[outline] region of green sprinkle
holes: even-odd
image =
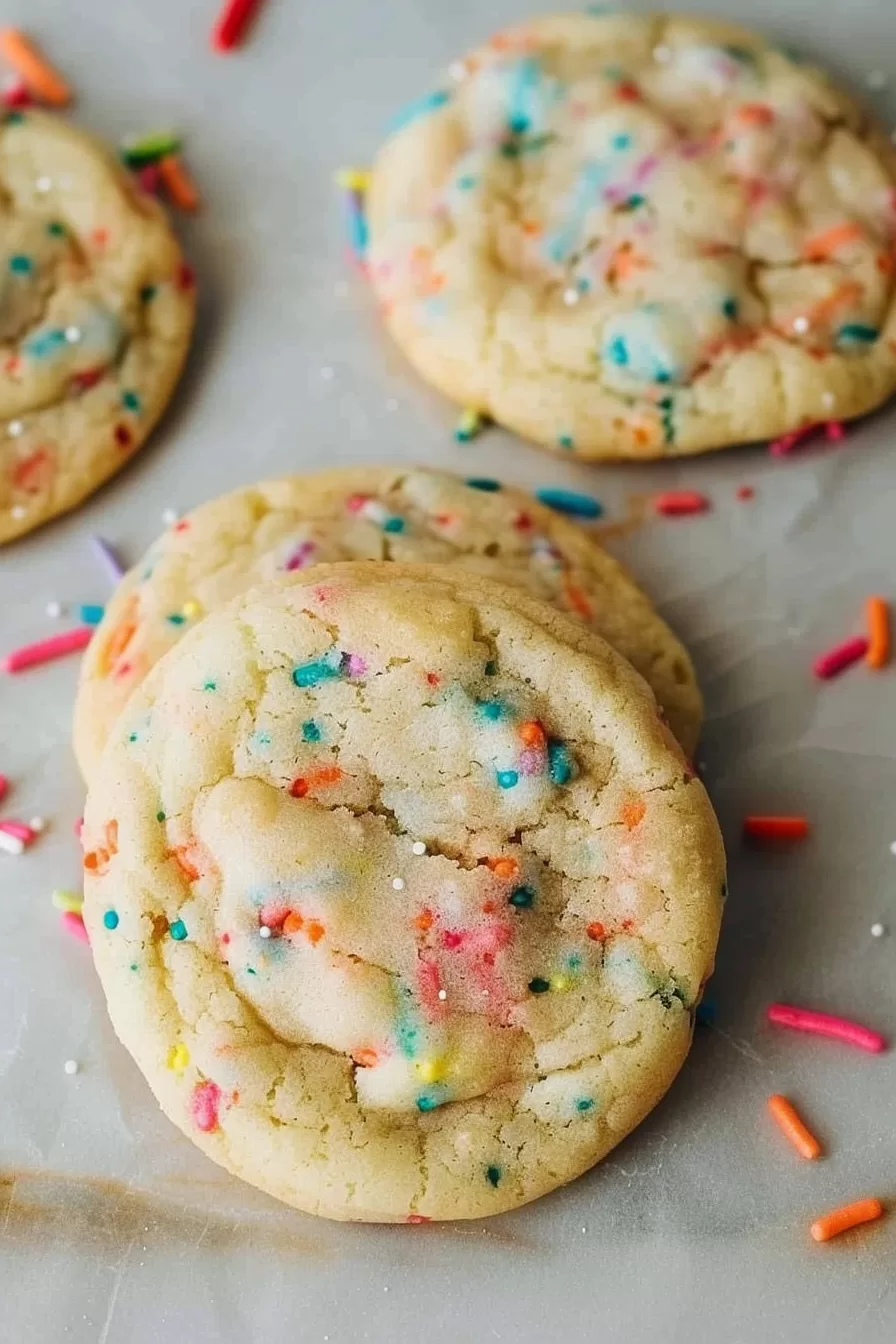
[[[550,981],[541,977],[534,977],[528,984],[528,989],[534,994],[542,994],[550,991]]]
[[[212,692],[217,690],[217,683],[212,680],[208,680],[203,685],[203,690],[207,691]]]
[[[25,275],[30,274],[33,270],[33,264],[30,258],[23,254],[17,254],[10,257],[8,263],[9,270],[14,274]]]
[[[534,902],[536,894],[535,890],[530,886],[526,885],[522,885],[514,889],[510,895],[508,900],[511,905],[519,909],[527,909],[531,908]]]
[[[157,812],[156,817],[157,822],[163,822],[166,820],[166,816],[165,812],[161,810]]]
[[[184,624],[187,618],[181,613],[171,613],[166,616],[166,620],[171,624],[177,626]]]
[[[516,786],[519,781],[519,775],[517,771],[513,770],[503,770],[496,773],[497,782],[500,788],[504,790],[510,789]]]
[[[498,665],[496,660],[489,660],[485,665],[484,671],[485,675],[490,677],[496,675],[498,671]]]
[[[307,720],[302,725],[302,737],[305,742],[320,742],[322,734],[319,726],[312,720]]]
[[[130,965],[130,970],[133,972],[137,972],[139,969],[138,963],[132,962]]]
[[[51,221],[46,226],[46,232],[53,237],[65,237],[67,232],[65,225],[58,221]]]
[[[582,1097],[575,1100],[574,1105],[577,1112],[581,1113],[585,1113],[593,1109],[595,1103],[592,1098]]]
[[[170,937],[176,941],[184,941],[187,937],[187,929],[185,924],[182,920],[178,919],[171,924],[169,929]]]
[[[564,449],[571,450],[574,448],[574,440],[572,435],[568,434],[560,434],[557,440],[558,446]]]
[[[721,310],[724,316],[732,321],[736,320],[738,315],[738,301],[732,297],[728,297],[723,302],[721,306]]]
[[[138,740],[138,735],[136,731],[129,733],[128,742],[133,743]]]
[[[255,969],[251,967],[247,966],[246,969],[246,973],[255,976],[257,973]]]
[[[121,157],[125,164],[132,169],[148,165],[169,154],[177,153],[181,147],[181,138],[171,131],[157,131],[138,137],[132,137],[121,144]]]
[[[157,292],[157,286],[153,285],[147,285],[140,288],[140,298],[142,302],[146,303],[152,300],[155,296]]]
[[[107,909],[103,916],[103,923],[106,929],[112,931],[118,927],[119,923],[119,914],[113,909]]]
[[[470,488],[489,493],[498,492],[502,489],[501,482],[492,478],[478,477],[472,477],[465,480],[465,484]]]
[[[497,1188],[500,1182],[502,1173],[501,1168],[495,1165],[491,1165],[486,1168],[486,1178],[493,1187]]]
[[[437,1097],[430,1094],[422,1094],[417,1098],[416,1103],[418,1109],[422,1112],[428,1112],[437,1108],[440,1103]]]
[[[633,210],[638,208],[645,203],[645,198],[642,194],[634,193],[627,198],[624,204],[624,208],[628,210]]]
[[[124,408],[134,413],[139,413],[142,408],[142,403],[137,393],[131,390],[125,390],[122,394],[121,401]]]

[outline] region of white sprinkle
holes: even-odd
[[[81,329],[73,325],[65,328],[64,335],[67,342],[71,344],[76,344],[81,340],[82,336]]]
[[[24,852],[25,845],[21,839],[4,831],[0,831],[0,849],[12,855],[19,856]]]
[[[43,194],[49,192],[52,187],[52,180],[47,176],[40,176],[35,183],[35,190],[39,193]]]
[[[320,371],[320,376],[323,381],[330,381],[335,377],[334,369],[329,366],[323,366]]]
[[[660,44],[653,48],[653,58],[659,63],[663,64],[669,62],[672,57],[672,51],[670,47],[664,44]]]
[[[888,82],[888,77],[885,72],[878,70],[874,70],[867,73],[865,81],[867,87],[872,90],[880,90],[884,88]]]
[[[832,392],[827,391],[822,394],[821,400],[823,408],[828,409],[832,409],[836,402],[836,397]]]
[[[394,890],[399,891],[403,890],[405,887],[405,883],[404,879],[400,877],[397,877],[392,880],[392,886]]]
[[[412,853],[419,856],[426,854],[426,844],[421,841],[415,841],[412,846]]]
[[[269,939],[272,935],[272,931],[269,926],[261,925],[259,929],[259,936],[263,939]]]
[[[72,1076],[77,1074],[79,1071],[79,1065],[77,1061],[73,1059],[67,1059],[64,1064],[64,1072],[68,1075]]]
[[[805,334],[809,329],[809,320],[804,316],[798,316],[793,321],[793,330],[799,334]]]
[[[563,291],[563,302],[568,306],[575,306],[580,300],[581,294],[578,288],[570,286]]]
[[[877,922],[872,925],[870,930],[872,937],[877,938],[883,937],[886,931],[883,923]]]
[[[7,429],[8,435],[12,437],[18,437],[23,433],[24,427],[24,423],[20,420],[13,420],[8,423]]]
[[[176,510],[167,507],[162,513],[161,518],[163,523],[169,526],[178,521],[179,515]]]
[[[443,1001],[447,999],[447,991],[443,989],[438,990],[438,996],[439,1000]]]
[[[13,519],[20,520],[26,516],[27,511],[24,505],[14,505],[10,511]]]
[[[46,606],[46,615],[52,619],[58,619],[62,614],[62,605],[57,601],[49,601]]]
[[[46,825],[45,818],[38,816],[30,818],[28,825],[35,832],[40,833],[45,829]]]
[[[386,1293],[389,1291],[389,1287],[388,1286],[384,1286],[383,1289],[384,1293]]]

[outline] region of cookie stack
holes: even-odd
[[[712,968],[724,889],[724,856],[715,816],[678,743],[693,747],[701,701],[687,655],[635,584],[593,539],[519,493],[426,470],[369,469],[269,482],[204,506],[175,525],[124,580],[86,657],[76,714],[76,747],[90,785],[84,823],[85,918],[114,1024],[170,1118],[221,1165],[295,1207],[337,1218],[413,1222],[499,1213],[539,1196],[585,1171],[631,1130],[665,1092],[686,1055],[701,989]]]

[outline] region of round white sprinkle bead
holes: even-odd
[[[578,288],[570,286],[563,291],[563,302],[568,306],[574,306],[580,301],[581,295]]]
[[[35,183],[35,190],[39,193],[44,194],[50,191],[52,186],[52,180],[47,176],[40,176]]]
[[[64,335],[67,342],[71,344],[76,344],[81,340],[82,336],[81,329],[76,326],[72,325],[65,328]]]
[[[793,330],[798,334],[805,334],[809,329],[809,320],[804,316],[798,316],[793,321]]]
[[[29,827],[35,832],[40,833],[45,829],[46,823],[45,819],[40,816],[34,816],[29,821]]]
[[[883,936],[885,932],[885,927],[881,922],[876,922],[871,927],[871,935],[875,938],[879,938]]]
[[[261,925],[259,929],[259,936],[263,939],[269,939],[272,935],[272,931],[269,926]]]
[[[27,510],[24,505],[14,505],[10,511],[12,517],[16,520],[20,520],[26,516]]]
[[[179,516],[176,510],[167,507],[162,513],[161,517],[164,524],[168,526],[172,525],[177,522]]]
[[[438,999],[442,1001],[447,1000],[447,991],[441,988],[438,992]]]
[[[62,614],[62,605],[57,601],[49,601],[46,606],[46,615],[52,619],[58,619]]]
[[[79,1071],[79,1065],[77,1061],[73,1059],[67,1059],[64,1064],[64,1072],[70,1076],[76,1075]]]
[[[426,846],[424,842],[420,841],[415,841],[412,846],[412,854],[419,856],[426,854]]]
[[[395,877],[392,881],[392,886],[394,890],[399,891],[403,890],[405,887],[405,882],[403,878],[399,877]]]
[[[9,421],[7,428],[8,435],[12,437],[18,437],[23,433],[24,425],[22,421],[17,419]]]

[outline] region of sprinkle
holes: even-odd
[[[536,498],[543,504],[561,513],[581,518],[598,518],[603,512],[603,507],[597,499],[587,494],[551,487],[540,487],[535,492]]]
[[[394,116],[388,127],[389,132],[393,132],[403,128],[418,118],[438,109],[450,101],[452,94],[447,90],[434,90],[407,105]]]
[[[876,922],[871,927],[870,932],[872,937],[877,938],[883,937],[886,931],[885,927],[881,922]]]
[[[270,939],[272,936],[272,929],[266,925],[261,925],[259,928],[259,936],[263,939]]]
[[[886,1040],[882,1035],[861,1025],[840,1017],[775,1002],[767,1010],[767,1018],[771,1023],[810,1033],[833,1037],[872,1053],[878,1053],[886,1049]]]
[[[486,1167],[486,1179],[494,1188],[498,1187],[502,1175],[500,1167],[493,1165]]]
[[[198,189],[182,159],[177,154],[167,154],[158,161],[158,169],[163,184],[172,203],[179,209],[186,212],[195,212],[201,204],[201,200]]]
[[[666,516],[683,516],[701,513],[709,508],[709,499],[704,495],[695,491],[669,491],[655,497],[654,504],[657,513]]]
[[[312,720],[307,720],[302,725],[302,737],[305,742],[319,742],[321,739],[321,731],[317,724]]]
[[[184,941],[187,937],[187,929],[183,920],[179,919],[170,924],[169,932],[172,939],[176,941]]]
[[[397,891],[405,890],[405,881],[401,877],[397,877],[392,880],[392,888]]]
[[[536,977],[528,982],[528,989],[534,994],[540,995],[549,991],[551,987],[550,981],[542,977]]]
[[[177,511],[170,508],[163,509],[161,516],[161,520],[165,526],[170,526],[176,523],[179,519],[179,515]]]
[[[5,657],[0,665],[7,673],[15,673],[33,666],[39,665],[72,652],[83,650],[89,642],[94,630],[89,626],[82,626],[53,637],[14,650]]]
[[[29,826],[24,823],[13,820],[1,820],[0,825],[0,833],[10,836],[22,842],[24,846],[29,845],[36,837],[36,832]]]
[[[1,98],[4,107],[11,109],[19,109],[30,106],[33,100],[24,81],[14,76],[4,82]]]
[[[831,1211],[815,1220],[809,1227],[810,1234],[816,1242],[824,1242],[859,1225],[879,1219],[883,1213],[882,1203],[876,1198],[866,1198]]]
[[[465,484],[469,487],[485,493],[493,493],[501,491],[502,483],[492,478],[480,477],[472,477],[465,480]]]
[[[564,785],[571,780],[573,772],[573,763],[571,755],[568,749],[562,742],[551,742],[548,748],[548,762],[549,776],[552,782],[557,785]]]
[[[818,261],[825,260],[843,245],[864,237],[864,231],[860,225],[854,222],[847,222],[834,226],[806,240],[802,248],[802,256],[807,261]],[[798,329],[794,321],[794,329]]]
[[[421,856],[426,854],[427,850],[426,844],[421,841],[417,841],[412,844],[412,852],[414,855]]]
[[[0,30],[0,52],[26,84],[29,91],[39,101],[55,106],[65,106],[71,99],[71,91],[62,77],[44,58],[38,50],[23,33],[13,27]]]
[[[128,168],[135,169],[154,165],[156,161],[167,155],[177,154],[181,147],[181,139],[174,131],[162,130],[147,133],[141,136],[126,138],[121,145],[121,156]]]
[[[600,942],[604,940],[606,936],[606,929],[602,922],[595,921],[588,924],[586,931],[587,936],[592,940]]]
[[[775,1094],[768,1098],[767,1106],[776,1123],[800,1155],[807,1160],[813,1160],[819,1157],[822,1151],[820,1142],[808,1129],[791,1103],[783,1095]]]
[[[24,842],[20,839],[0,829],[0,849],[11,855],[19,856],[24,852],[25,846]]]
[[[519,781],[519,775],[517,771],[513,770],[503,770],[496,773],[497,782],[500,788],[506,790],[515,787]]]
[[[481,432],[485,423],[484,418],[479,411],[474,408],[467,408],[462,413],[455,428],[454,437],[459,442],[469,442]]]
[[[876,670],[883,668],[888,664],[890,655],[890,619],[889,606],[886,600],[879,596],[869,596],[865,603],[866,622],[868,630],[868,648],[865,656],[868,666]]]
[[[20,420],[11,420],[7,426],[7,434],[11,437],[19,437],[24,431],[24,423]]]
[[[103,921],[104,927],[108,930],[113,931],[119,926],[119,914],[113,909],[108,909],[103,916]]]
[[[57,619],[62,616],[63,608],[60,602],[54,600],[47,603],[45,610],[48,617],[52,619]]]
[[[301,688],[308,688],[316,685],[320,682],[333,679],[339,677],[339,671],[328,662],[324,660],[317,660],[302,665],[294,669],[292,676],[294,684]]]
[[[863,636],[856,636],[838,645],[819,656],[812,662],[812,670],[815,677],[824,680],[833,678],[856,662],[866,657],[869,650],[869,640]]]
[[[166,1057],[166,1067],[170,1070],[178,1074],[182,1074],[186,1069],[190,1060],[189,1050],[183,1042],[179,1042],[170,1048]]]
[[[874,343],[878,338],[879,332],[877,328],[867,324],[859,323],[847,323],[840,327],[836,334],[837,343],[856,344]]]
[[[120,580],[124,573],[124,568],[112,546],[100,536],[94,534],[90,539],[92,548],[114,584]]]
[[[508,899],[509,904],[518,909],[527,909],[531,908],[534,902],[536,894],[533,888],[527,885],[521,885],[513,890]]]
[[[218,1128],[218,1110],[221,1098],[220,1088],[209,1079],[196,1084],[193,1090],[191,1100],[191,1110],[194,1121],[198,1128],[204,1132],[211,1132]]]
[[[359,189],[343,190],[343,203],[345,215],[345,224],[349,248],[355,260],[364,270],[369,234],[365,210],[365,193]]]
[[[755,498],[755,488],[748,485],[740,485],[736,491],[736,498],[740,501],[747,501]]]
[[[4,775],[0,773],[0,802],[5,796],[9,787],[9,779]]]
[[[40,194],[47,194],[52,188],[52,179],[44,175],[39,177],[38,177],[35,183],[35,190]]]
[[[623,823],[628,830],[633,830],[640,824],[646,812],[646,806],[643,800],[627,801],[621,809],[621,818]]]
[[[67,932],[85,943],[89,942],[89,937],[80,912],[72,911],[66,911],[62,913],[61,921]]]
[[[751,815],[744,818],[743,829],[744,837],[756,841],[797,841],[805,839],[809,835],[810,825],[807,819],[801,816]]]
[[[577,286],[571,286],[564,289],[562,295],[563,302],[568,306],[575,306],[580,300],[582,296],[581,292]]]
[[[83,904],[82,898],[75,892],[65,889],[56,889],[52,892],[51,899],[53,906],[61,911],[73,913],[80,915]]]
[[[64,1071],[67,1076],[75,1076],[79,1071],[79,1065],[77,1061],[73,1059],[67,1059],[64,1064]]]
[[[423,1094],[417,1098],[417,1107],[422,1112],[428,1112],[437,1108],[439,1104],[438,1098],[427,1094]]]
[[[211,42],[213,49],[221,53],[228,52],[241,44],[263,0],[226,0],[212,29]]]
[[[446,1064],[444,1059],[437,1057],[429,1060],[422,1060],[416,1063],[415,1070],[423,1083],[428,1084],[441,1082],[445,1078]]]

